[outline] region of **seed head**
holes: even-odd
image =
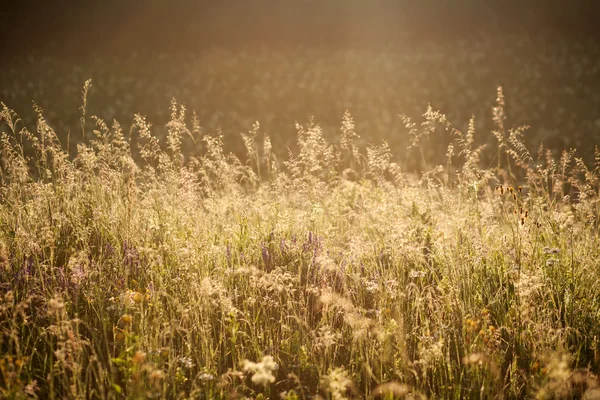
[[[133,296],[133,301],[138,304],[142,302],[144,300],[144,296],[143,294],[139,292],[135,292],[135,294]]]
[[[142,351],[137,351],[132,358],[132,362],[139,365],[145,362],[146,357],[146,353]]]
[[[128,314],[124,314],[119,320],[117,323],[118,328],[122,329],[126,329],[132,322],[132,316]]]
[[[115,333],[115,338],[117,342],[121,343],[125,341],[125,333],[121,331],[117,331],[116,335]]]

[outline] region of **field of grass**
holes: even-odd
[[[473,121],[464,129],[456,130],[443,114],[429,108],[419,119],[398,118],[408,133],[409,152],[421,161],[421,173],[411,174],[401,168],[387,143],[363,145],[350,112],[343,115],[339,136],[331,144],[316,121],[296,124],[295,147],[288,155],[273,151],[272,137],[258,124],[240,137],[247,154],[239,158],[223,149],[223,136],[201,129],[200,122],[174,101],[164,135],[158,140],[145,117],[136,114],[130,129],[92,117],[84,95],[81,130],[59,138],[39,108],[34,126],[27,128],[6,105],[0,114],[3,125],[0,218],[0,397],[10,399],[32,398],[69,399],[209,398],[336,399],[355,398],[540,399],[600,398],[598,375],[600,371],[600,150],[590,165],[568,150],[556,159],[550,151],[531,154],[523,143],[523,129],[508,126],[503,92],[499,88],[491,114],[493,133],[478,131]],[[433,164],[426,156],[428,136],[447,134],[446,157]],[[481,135],[496,146],[478,147]],[[66,153],[66,142],[78,150]]]
[[[152,132],[163,139],[169,117],[169,102],[173,97],[196,113],[203,129],[211,133],[222,129],[226,149],[243,158],[245,151],[239,133],[248,131],[256,120],[260,121],[262,130],[270,135],[275,153],[287,155],[287,148],[296,146],[294,121],[304,123],[313,115],[329,142],[339,144],[339,121],[346,109],[354,116],[361,144],[388,142],[398,163],[406,170],[420,169],[419,159],[404,151],[409,143],[407,131],[398,117],[399,112],[417,120],[429,104],[443,111],[457,128],[465,131],[472,114],[478,131],[487,133],[493,129],[491,110],[494,104],[496,86],[502,86],[508,99],[507,112],[510,126],[531,125],[523,140],[535,154],[541,144],[559,154],[561,149],[577,148],[581,157],[591,164],[600,135],[600,93],[596,88],[600,78],[600,47],[595,38],[573,38],[556,35],[525,35],[504,31],[500,34],[481,34],[463,39],[431,40],[409,36],[390,42],[371,42],[347,45],[290,45],[210,47],[191,53],[170,54],[141,52],[106,56],[62,57],[34,54],[0,64],[0,100],[17,110],[28,126],[34,126],[37,118],[31,107],[32,100],[45,110],[45,117],[65,144],[68,130],[72,131],[74,141],[81,138],[79,126],[82,84],[92,78],[93,86],[88,97],[89,110],[110,123],[116,118],[127,131],[133,114],[142,113],[154,126]],[[435,132],[424,150],[427,161],[437,163],[444,158],[449,139],[447,134]],[[494,144],[492,135],[483,134],[476,137],[476,144]],[[193,143],[184,140],[183,149],[194,148]]]

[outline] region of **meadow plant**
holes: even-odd
[[[84,138],[71,155],[37,107],[36,129],[27,128],[14,112],[2,104],[0,211],[0,397],[5,398],[97,398],[101,399],[174,398],[377,398],[520,399],[599,398],[600,346],[600,245],[598,231],[600,212],[600,151],[591,167],[569,150],[558,160],[542,148],[536,160],[523,144],[524,128],[507,128],[502,89],[493,112],[498,149],[477,146],[474,118],[465,133],[455,128],[441,112],[428,108],[421,123],[402,118],[423,161],[421,172],[404,171],[387,143],[363,147],[349,111],[342,116],[340,143],[331,144],[316,121],[296,125],[299,149],[280,165],[268,136],[257,121],[242,138],[249,159],[241,160],[225,150],[221,132],[207,133],[194,115],[189,122],[186,108],[173,101],[165,140],[158,140],[145,116],[135,115],[129,129],[86,115],[87,82],[81,119]],[[436,131],[446,131],[451,141],[444,160],[434,166],[426,156],[426,138]],[[488,151],[498,162],[482,166]],[[183,150],[189,139],[196,153]]]

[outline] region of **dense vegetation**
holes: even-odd
[[[129,130],[88,115],[86,83],[80,130],[59,138],[37,106],[35,128],[26,128],[13,111],[3,105],[2,170],[0,213],[0,396],[4,398],[299,398],[479,398],[599,398],[600,332],[599,149],[594,163],[586,164],[570,150],[555,158],[550,150],[531,154],[523,142],[524,128],[508,127],[503,92],[499,88],[492,112],[493,133],[480,134],[474,121],[457,130],[442,113],[430,108],[417,120],[404,116],[397,118],[408,133],[409,150],[420,162],[420,174],[403,172],[386,142],[364,146],[350,114],[344,112],[338,138],[331,144],[316,121],[296,124],[296,147],[287,155],[273,151],[272,139],[258,123],[240,138],[247,152],[242,159],[224,150],[220,132],[206,129],[180,105],[173,101],[165,135],[159,141],[145,117],[136,114]],[[427,154],[427,137],[444,133],[449,139],[444,158],[433,164]],[[489,136],[496,146],[478,147],[479,136]],[[64,147],[78,146],[70,155]]]

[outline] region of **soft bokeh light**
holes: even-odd
[[[0,7],[0,398],[181,399],[435,398],[450,399],[595,399],[600,392],[600,147],[600,48],[592,2],[443,0],[210,0],[48,1],[23,0]]]

